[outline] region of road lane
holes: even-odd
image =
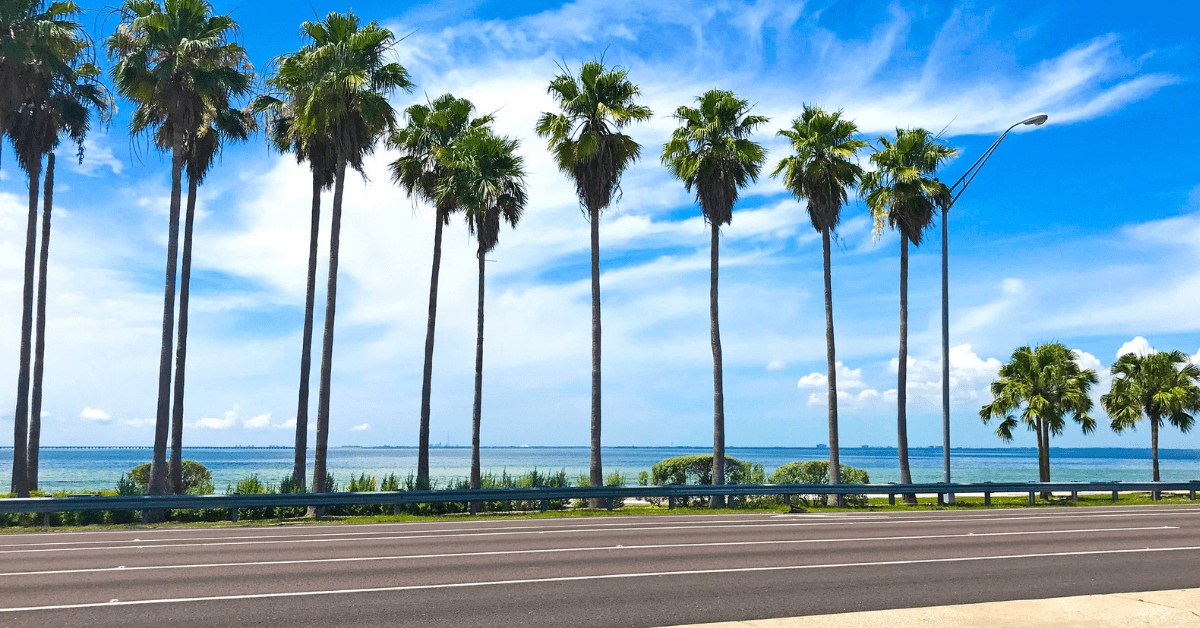
[[[243,625],[393,626],[398,625],[582,625],[645,626],[935,604],[1200,586],[1200,509],[1189,507],[1097,508],[787,515],[676,515],[656,517],[494,520],[336,526],[285,526],[0,535],[0,626],[126,625],[132,617],[182,621],[183,625],[225,625],[234,612]],[[60,608],[77,604],[103,604],[87,608]]]

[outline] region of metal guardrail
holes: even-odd
[[[910,484],[780,484],[628,486],[435,490],[380,492],[131,496],[109,496],[81,495],[60,497],[0,498],[0,513],[43,513],[67,511],[177,509],[219,508],[232,510],[235,521],[238,508],[266,508],[291,506],[320,507],[359,505],[394,505],[460,502],[539,501],[544,512],[549,500],[586,499],[604,499],[611,511],[614,499],[651,497],[666,498],[671,509],[679,497],[783,495],[788,504],[792,495],[887,495],[894,504],[896,495],[917,494],[936,494],[941,502],[945,495],[982,494],[987,505],[995,493],[1028,493],[1031,505],[1039,492],[1070,492],[1074,498],[1081,492],[1111,492],[1114,503],[1121,492],[1150,492],[1155,500],[1163,492],[1186,492],[1194,501],[1200,481],[1184,482],[1012,482],[956,484],[934,483]]]

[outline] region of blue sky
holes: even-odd
[[[761,136],[773,165],[787,150],[773,135],[808,102],[845,110],[871,139],[905,125],[941,130],[962,155],[942,175],[952,181],[1011,123],[1040,110],[1051,115],[1047,126],[1012,134],[951,213],[953,444],[992,447],[1000,443],[977,415],[995,371],[1017,345],[1059,340],[1081,351],[1087,365],[1104,372],[1126,344],[1200,353],[1195,294],[1200,293],[1200,180],[1194,155],[1200,132],[1195,116],[1196,9],[1180,4],[1134,13],[1115,3],[986,4],[826,2],[618,2],[583,0],[572,3],[356,3],[355,12],[407,36],[393,51],[417,82],[417,91],[392,99],[397,109],[450,91],[497,115],[497,129],[520,138],[530,171],[531,205],[521,225],[490,255],[483,444],[586,445],[588,437],[589,373],[588,237],[571,185],[555,170],[532,127],[538,114],[553,107],[544,87],[557,68],[597,57],[628,67],[656,118],[631,130],[647,155],[624,179],[624,197],[601,220],[604,326],[604,443],[611,445],[704,445],[711,442],[711,361],[707,324],[708,238],[694,203],[655,158],[673,126],[670,111],[712,87],[733,89],[773,120]],[[82,166],[60,154],[52,246],[44,437],[45,445],[148,445],[152,440],[170,163],[127,136],[128,102],[110,129],[93,134]],[[186,441],[192,445],[290,444],[298,373],[310,188],[306,170],[256,140],[230,148],[200,191],[189,349]],[[746,191],[722,242],[721,304],[729,446],[811,445],[826,442],[820,243],[803,210],[773,179],[765,178]],[[346,188],[330,444],[415,445],[433,226],[430,213],[390,184],[383,149]],[[833,265],[844,446],[893,445],[899,241],[891,233],[874,242],[865,208],[857,200],[845,209]],[[445,240],[434,373],[432,440],[469,443],[474,336],[475,263],[465,227],[456,220]],[[935,230],[913,257],[910,284],[910,443],[940,444],[939,237]],[[26,181],[6,147],[0,175],[0,329],[0,420],[0,446],[11,443]],[[237,19],[256,68],[300,45],[295,27],[313,12],[296,3],[215,3]],[[1069,428],[1059,445],[1147,446],[1147,433],[1082,435]],[[1167,430],[1163,447],[1193,447],[1195,438]],[[318,1],[319,14],[347,6]]]

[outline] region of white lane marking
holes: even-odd
[[[345,589],[173,598],[23,607],[0,608],[0,612],[19,612],[180,603],[302,597],[367,593],[444,589],[505,585],[531,584],[654,577],[826,569],[837,568],[871,567],[1002,560],[1124,554],[1193,551],[1200,550],[1200,546],[1123,549],[1001,555],[847,563],[817,564],[649,572],[520,579]]]
[[[530,529],[563,530],[579,527],[610,527],[618,530],[628,526],[643,525],[665,526],[669,524],[686,524],[693,527],[715,523],[742,523],[758,521],[768,521],[768,519],[728,519],[726,520],[689,522],[683,521],[591,523],[575,523],[552,526],[537,525],[472,527],[414,530],[413,533],[429,533],[507,530],[526,530]],[[280,534],[252,534],[240,536],[227,535],[200,537],[146,538],[105,540],[110,543],[155,543],[189,541],[230,540],[286,538],[355,536],[361,536],[378,533],[373,531],[362,531],[358,532],[347,532]],[[95,545],[102,541],[55,541],[57,542],[0,544],[0,547],[30,547],[77,545]],[[638,529],[655,529],[653,528],[634,528]],[[319,526],[304,526],[310,528]]]
[[[1173,526],[1111,528],[956,534],[814,539],[691,543],[605,546],[516,550],[503,550],[450,553],[288,560],[192,564],[107,567],[0,573],[0,577],[9,576],[58,575],[68,574],[175,569],[238,567],[349,562],[365,562],[416,559],[449,558],[598,551],[771,545],[861,542],[1014,536],[1026,536],[1163,530],[1180,528]]]
[[[912,524],[909,520],[872,520],[859,522],[840,521],[822,522],[811,521],[782,523],[771,522],[700,526],[696,525],[616,528],[612,529],[582,528],[565,529],[555,528],[539,530],[505,531],[500,532],[480,531],[429,534],[436,531],[416,531],[408,535],[344,538],[305,538],[299,539],[222,541],[198,543],[164,543],[95,547],[64,547],[6,550],[0,551],[0,555],[57,552],[159,549],[163,548],[235,546],[280,544],[353,542],[474,537],[538,535],[572,533],[686,530],[708,530],[722,528],[757,528],[870,525]],[[1037,520],[1151,516],[1156,513],[1128,513],[1067,516],[1037,516],[988,518],[982,522]],[[919,523],[979,523],[979,519],[923,519]]]

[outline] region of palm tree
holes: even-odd
[[[1159,430],[1165,419],[1184,433],[1189,432],[1195,421],[1195,414],[1200,411],[1200,367],[1192,363],[1181,350],[1140,356],[1132,353],[1121,356],[1110,368],[1114,377],[1110,392],[1101,396],[1101,407],[1111,418],[1111,428],[1118,433],[1135,428],[1144,417],[1150,424],[1153,473],[1153,481],[1160,481],[1158,449]]]
[[[998,437],[1007,442],[1013,441],[1013,430],[1020,423],[1036,433],[1039,459],[1039,482],[1050,482],[1050,436],[1062,434],[1067,416],[1080,425],[1085,435],[1095,431],[1096,421],[1088,414],[1093,405],[1089,389],[1099,381],[1094,370],[1081,368],[1074,353],[1061,343],[1049,343],[1033,347],[1021,346],[1014,351],[1009,362],[1000,368],[997,379],[991,384],[992,402],[980,408],[980,417],[985,425],[993,418],[1001,419],[996,431]],[[1043,493],[1043,498],[1049,498],[1049,493]],[[1020,409],[1019,417],[1013,414]]]
[[[312,492],[327,491],[326,461],[329,425],[330,393],[342,203],[347,166],[361,172],[364,159],[373,152],[377,141],[383,134],[395,128],[395,113],[386,96],[398,89],[409,90],[412,86],[407,70],[398,63],[385,63],[384,58],[394,42],[393,33],[374,22],[363,25],[351,11],[344,14],[330,12],[322,21],[302,23],[301,30],[311,41],[299,51],[281,58],[278,65],[278,84],[285,93],[292,95],[294,138],[319,138],[320,145],[328,148],[335,177],[331,225],[327,296],[318,405],[316,444]]]
[[[185,166],[189,185],[184,224],[183,247],[180,274],[178,329],[175,362],[175,370],[171,426],[171,455],[169,463],[169,488],[176,494],[184,494],[182,455],[186,353],[187,343],[193,225],[198,185],[202,182],[215,159],[220,153],[223,141],[241,141],[247,139],[253,127],[253,119],[247,114],[229,107],[222,107],[205,125],[203,130],[188,142],[185,152]]]
[[[302,337],[301,365],[296,417],[293,472],[292,476],[293,488],[303,492],[306,479],[307,433],[310,392],[311,353],[317,272],[321,193],[332,188],[335,177],[334,157],[329,142],[318,136],[299,136],[296,131],[294,97],[303,90],[311,89],[311,85],[290,85],[286,77],[274,75],[266,81],[275,94],[259,95],[251,105],[251,111],[265,115],[269,144],[280,153],[294,153],[298,163],[308,162],[313,178],[305,309]],[[283,58],[275,59],[276,67]]]
[[[471,118],[475,107],[470,101],[445,94],[427,105],[415,104],[406,109],[407,125],[389,137],[388,146],[401,152],[401,156],[391,164],[392,178],[415,200],[419,198],[435,206],[435,228],[424,362],[417,473],[417,487],[423,489],[429,489],[429,438],[432,370],[437,298],[443,228],[460,204],[449,181],[454,174],[452,167],[453,159],[437,157],[438,152],[453,151],[456,142],[471,130],[485,126],[493,120],[490,115]]]
[[[942,143],[938,137],[922,128],[904,129],[897,128],[895,142],[879,137],[880,147],[869,157],[878,170],[863,174],[862,186],[868,207],[874,217],[876,234],[880,233],[885,223],[899,232],[901,248],[900,263],[900,316],[897,401],[898,450],[901,482],[907,484],[912,482],[908,459],[906,408],[908,312],[907,293],[909,243],[919,247],[924,232],[930,225],[937,210],[947,208],[951,199],[948,187],[934,176],[941,164],[958,152]],[[916,504],[915,494],[905,494],[904,499],[906,504]]]
[[[18,0],[0,6],[0,31],[7,36],[0,41],[0,84],[7,90],[0,102],[0,136],[7,135],[12,143],[19,165],[29,176],[28,192],[29,208],[27,223],[20,357],[14,427],[12,491],[19,496],[28,496],[31,486],[36,488],[37,449],[40,441],[41,369],[44,344],[45,276],[48,255],[50,204],[46,205],[43,226],[41,273],[38,292],[39,302],[37,353],[33,382],[33,420],[30,419],[30,359],[33,330],[34,268],[36,248],[38,191],[42,157],[55,149],[63,132],[80,146],[87,131],[91,107],[107,109],[99,86],[93,79],[99,71],[86,60],[91,44],[79,25],[71,19],[80,11],[73,3],[55,3],[47,11],[41,11],[41,4]],[[34,451],[30,459],[29,440],[32,435]],[[47,182],[47,189],[52,188],[52,175]],[[35,476],[29,477],[31,465]]]
[[[161,494],[167,493],[167,442],[170,423],[172,347],[182,179],[187,146],[203,128],[206,116],[230,95],[244,95],[250,87],[245,50],[234,39],[238,27],[229,15],[214,15],[207,0],[128,0],[118,10],[121,21],[116,32],[108,38],[109,57],[118,60],[112,71],[118,92],[135,103],[131,124],[133,134],[151,134],[156,147],[172,154],[172,176],[169,227],[155,438],[148,493]],[[158,518],[162,513],[148,511],[146,518]]]
[[[827,351],[829,462],[830,484],[840,484],[836,372],[836,365],[831,282],[831,234],[840,222],[840,210],[848,200],[848,190],[857,186],[862,176],[862,169],[856,162],[857,153],[869,145],[859,137],[856,123],[842,118],[842,111],[827,112],[817,106],[805,104],[803,113],[793,121],[790,129],[780,130],[777,134],[790,140],[795,155],[783,158],[771,176],[783,174],[785,187],[799,200],[806,200],[808,213],[812,224],[822,237]]]
[[[621,67],[605,68],[601,59],[583,64],[577,77],[567,69],[551,81],[547,91],[559,106],[559,112],[545,112],[539,118],[536,128],[537,135],[548,139],[548,146],[559,169],[574,182],[581,207],[590,223],[592,314],[591,451],[589,483],[594,486],[604,485],[601,456],[601,333],[599,267],[599,219],[601,211],[620,195],[620,175],[640,157],[641,145],[620,131],[632,123],[648,119],[653,115],[649,108],[636,102],[641,90],[628,80],[627,71]],[[600,500],[593,500],[594,508]]]
[[[719,240],[721,225],[731,224],[733,210],[741,188],[756,180],[765,159],[765,152],[761,145],[748,139],[755,128],[769,121],[767,117],[750,114],[750,104],[730,91],[713,89],[696,98],[698,107],[680,106],[674,115],[680,124],[664,147],[661,160],[674,177],[682,181],[689,192],[694,191],[705,221],[710,225],[711,236],[710,307],[710,333],[713,358],[714,406],[714,429],[713,484],[725,484],[725,443],[723,385],[723,370],[718,311]],[[711,507],[724,507],[724,496],[713,496]]]
[[[478,126],[469,130],[454,147],[439,149],[437,156],[451,175],[439,191],[439,196],[452,199],[463,207],[469,233],[476,238],[479,270],[474,402],[472,420],[472,455],[469,488],[481,488],[480,459],[480,434],[482,395],[485,274],[486,255],[497,245],[502,220],[515,228],[527,203],[523,157],[516,154],[519,144],[518,140],[495,135],[487,126]],[[473,503],[472,510],[479,506]]]

